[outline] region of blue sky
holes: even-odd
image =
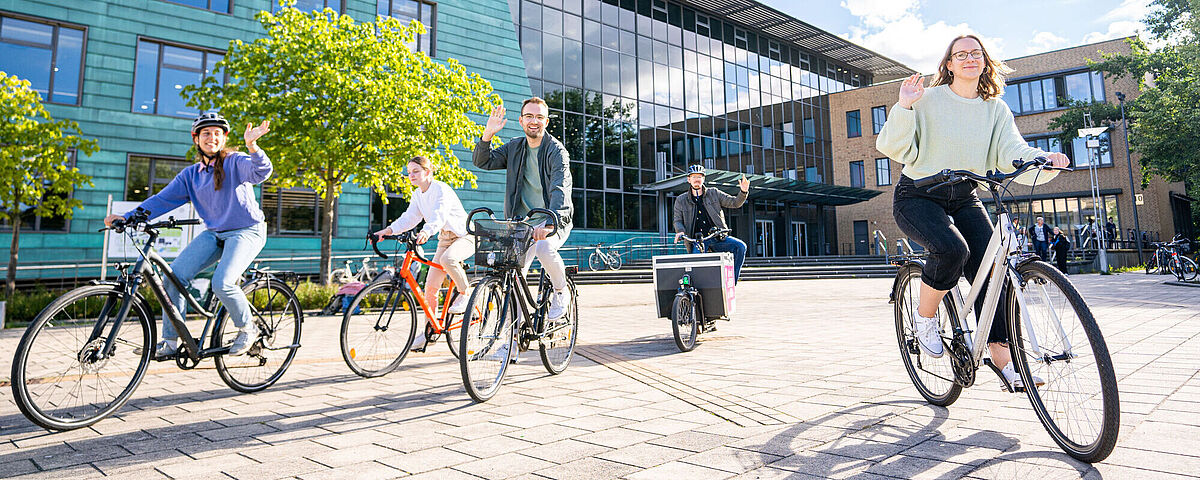
[[[759,0],[769,6],[905,64],[923,73],[933,73],[939,57],[949,40],[960,33],[973,33],[983,38],[990,53],[1001,58],[1012,58],[1130,35],[1144,28],[1142,21],[1149,10],[1149,0],[1011,0],[987,3],[940,0]]]

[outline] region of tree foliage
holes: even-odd
[[[5,119],[0,125],[0,217],[4,218],[12,229],[12,237],[7,274],[6,296],[11,298],[14,288],[22,214],[30,213],[44,217],[61,215],[69,218],[83,203],[70,195],[78,185],[92,185],[90,178],[68,162],[70,150],[90,154],[97,150],[96,141],[79,137],[77,123],[66,120],[54,120],[42,105],[40,95],[31,89],[29,81],[11,76],[0,70],[0,118]]]
[[[222,85],[216,75],[208,77],[200,87],[184,88],[190,105],[204,110],[219,109],[235,126],[269,118],[272,131],[259,142],[275,164],[274,184],[279,187],[303,186],[316,190],[323,198],[322,235],[322,280],[327,278],[332,237],[334,201],[348,180],[379,193],[401,192],[408,198],[413,187],[402,172],[408,159],[419,154],[430,158],[437,166],[436,178],[456,187],[468,182],[475,187],[475,176],[460,165],[452,150],[457,144],[470,149],[483,128],[467,116],[468,112],[485,113],[501,102],[488,82],[453,59],[439,62],[409,48],[416,35],[427,32],[418,21],[405,24],[391,17],[378,17],[375,22],[360,22],[329,9],[307,13],[285,7],[276,14],[262,11],[257,16],[267,35],[252,42],[232,41],[228,53],[217,66],[229,75],[230,81]]]
[[[1144,177],[1155,173],[1171,181],[1185,181],[1191,196],[1200,198],[1200,0],[1153,0],[1151,13],[1144,19],[1152,38],[1163,45],[1154,49],[1138,38],[1128,40],[1133,51],[1128,55],[1106,54],[1101,62],[1092,62],[1091,67],[1108,75],[1138,79],[1139,95],[1126,102],[1126,113],[1131,125],[1129,139],[1132,149],[1140,154]],[[1200,213],[1194,209],[1194,216]]]

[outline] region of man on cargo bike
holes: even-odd
[[[739,193],[736,197],[705,185],[705,169],[700,164],[689,167],[687,178],[690,189],[676,198],[673,210],[673,223],[676,233],[676,241],[685,240],[689,255],[656,256],[653,261],[657,304],[660,317],[670,317],[677,347],[684,352],[694,349],[697,333],[715,331],[715,319],[727,319],[733,308],[733,289],[739,277],[746,250],[746,244],[729,234],[722,208],[739,208],[746,202],[749,190],[749,181],[743,176],[739,182]]]

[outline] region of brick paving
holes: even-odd
[[[17,410],[7,385],[0,392],[0,478],[235,478],[239,479],[544,478],[714,479],[737,478],[1200,478],[1200,298],[1192,288],[1164,285],[1163,277],[1132,274],[1072,277],[1092,306],[1114,356],[1121,394],[1121,434],[1116,450],[1105,462],[1089,466],[1062,454],[1038,423],[1024,396],[1002,393],[994,376],[982,371],[979,382],[948,409],[923,403],[899,362],[887,296],[890,279],[746,282],[738,290],[738,314],[688,354],[677,352],[666,320],[655,318],[648,285],[581,286],[581,333],[578,354],[564,374],[548,376],[534,351],[524,354],[494,399],[475,405],[462,389],[457,361],[441,345],[408,357],[400,370],[379,379],[360,379],[342,364],[336,341],[339,318],[307,317],[302,349],[282,381],[262,393],[245,395],[226,388],[208,362],[187,373],[165,363],[156,364],[122,411],[88,429],[52,434],[30,424]],[[21,331],[0,331],[0,382],[7,383],[11,357]]]

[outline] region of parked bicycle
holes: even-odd
[[[513,350],[525,351],[536,341],[543,365],[552,374],[559,374],[569,366],[576,345],[578,324],[577,293],[573,280],[568,276],[569,305],[564,316],[554,321],[546,318],[553,289],[545,269],[540,270],[535,296],[523,274],[525,255],[534,243],[532,226],[527,221],[532,215],[543,214],[550,218],[556,235],[563,223],[555,211],[540,208],[532,209],[527,216],[507,220],[497,220],[489,208],[477,208],[468,215],[468,233],[476,236],[476,265],[491,269],[472,291],[460,339],[460,367],[464,385],[469,395],[477,402],[487,401],[498,391],[512,359],[519,353]],[[490,218],[471,221],[478,213],[486,213]],[[567,266],[567,274],[574,274],[578,268]]]
[[[1071,456],[1088,463],[1106,459],[1116,444],[1119,425],[1119,400],[1113,364],[1102,334],[1087,304],[1070,281],[1053,266],[1016,250],[1016,236],[1011,226],[1008,204],[998,201],[995,229],[969,294],[964,298],[956,287],[943,301],[939,313],[945,355],[935,358],[921,351],[914,326],[924,261],[913,255],[898,270],[890,298],[894,306],[896,330],[904,366],[919,393],[930,403],[947,407],[959,397],[962,388],[973,386],[980,364],[989,366],[1001,379],[1002,388],[1010,392],[1024,390],[1043,426],[1058,445]],[[1025,388],[1014,388],[988,358],[983,358],[998,303],[1007,302],[1007,322],[1012,360]],[[1048,168],[1041,158],[1028,162],[1014,161],[1016,171],[1010,174],[992,173],[981,175],[961,170],[947,170],[914,183],[919,187],[973,181],[986,184],[995,199],[1002,199],[1001,190],[1007,191],[1007,181],[1032,168]],[[979,296],[984,295],[983,307],[975,318],[970,315]]]
[[[1148,260],[1145,267],[1147,274],[1157,273],[1162,274],[1172,273],[1179,281],[1192,281],[1196,279],[1200,271],[1195,260],[1189,258],[1185,254],[1191,242],[1181,235],[1176,235],[1171,242],[1157,242],[1149,244],[1156,249]]]
[[[183,294],[189,308],[207,320],[198,337],[192,335],[179,308],[166,293],[163,276],[182,292],[188,292],[164,259],[153,249],[161,230],[199,224],[199,220],[168,220],[150,223],[141,211],[126,221],[114,221],[112,229],[133,239],[136,231],[149,235],[139,252],[140,258],[131,266],[124,266],[117,281],[96,283],[71,290],[47,306],[28,326],[16,350],[12,370],[12,389],[19,409],[31,422],[51,430],[70,430],[92,425],[122,407],[143,379],[150,361],[174,361],[180,369],[193,370],[203,359],[213,357],[219,378],[236,391],[249,393],[263,390],[278,381],[291,363],[299,347],[303,315],[298,299],[286,284],[266,271],[243,285],[260,335],[246,355],[225,356],[238,330],[222,307],[211,313],[190,293]],[[157,323],[149,303],[137,287],[147,284],[183,340],[179,353],[162,357],[154,357]]]
[[[592,271],[610,269],[615,271],[620,269],[622,265],[622,261],[621,254],[616,246],[611,246],[606,249],[602,243],[594,245],[594,251],[590,254],[588,259],[589,267]]]
[[[656,287],[656,302],[660,316],[669,316],[676,346],[684,353],[695,349],[699,334],[714,331],[716,319],[727,319],[726,314],[730,307],[727,293],[732,287],[733,257],[727,253],[681,254],[653,257],[653,281]],[[704,245],[708,240],[730,233],[730,229],[713,228],[698,240],[683,234],[682,239],[694,245]],[[673,297],[669,297],[672,284],[676,284]],[[710,298],[705,299],[702,289],[710,293]]]
[[[435,315],[423,296],[412,266],[416,263],[439,269],[444,267],[425,258],[419,251],[415,232],[411,230],[400,234],[379,237],[369,233],[367,238],[378,257],[388,259],[388,255],[379,250],[378,243],[382,240],[397,240],[397,253],[401,247],[407,247],[404,256],[394,256],[396,274],[380,278],[353,297],[343,315],[340,333],[340,343],[343,359],[353,372],[364,377],[382,376],[397,369],[410,350],[418,328],[423,324],[425,329],[426,346],[433,344],[444,333],[451,352],[457,359],[460,345],[457,335],[462,323],[456,319],[457,315],[449,312],[450,306],[459,294],[451,278],[447,277],[450,286],[441,303],[440,316]],[[418,305],[423,312],[428,322],[419,322],[417,314]]]
[[[332,271],[330,277],[333,282],[344,284],[354,282],[369,283],[375,278],[378,273],[370,266],[371,257],[363,257],[361,261],[361,267],[356,272],[353,267],[353,261],[349,259],[345,260],[343,267]]]

